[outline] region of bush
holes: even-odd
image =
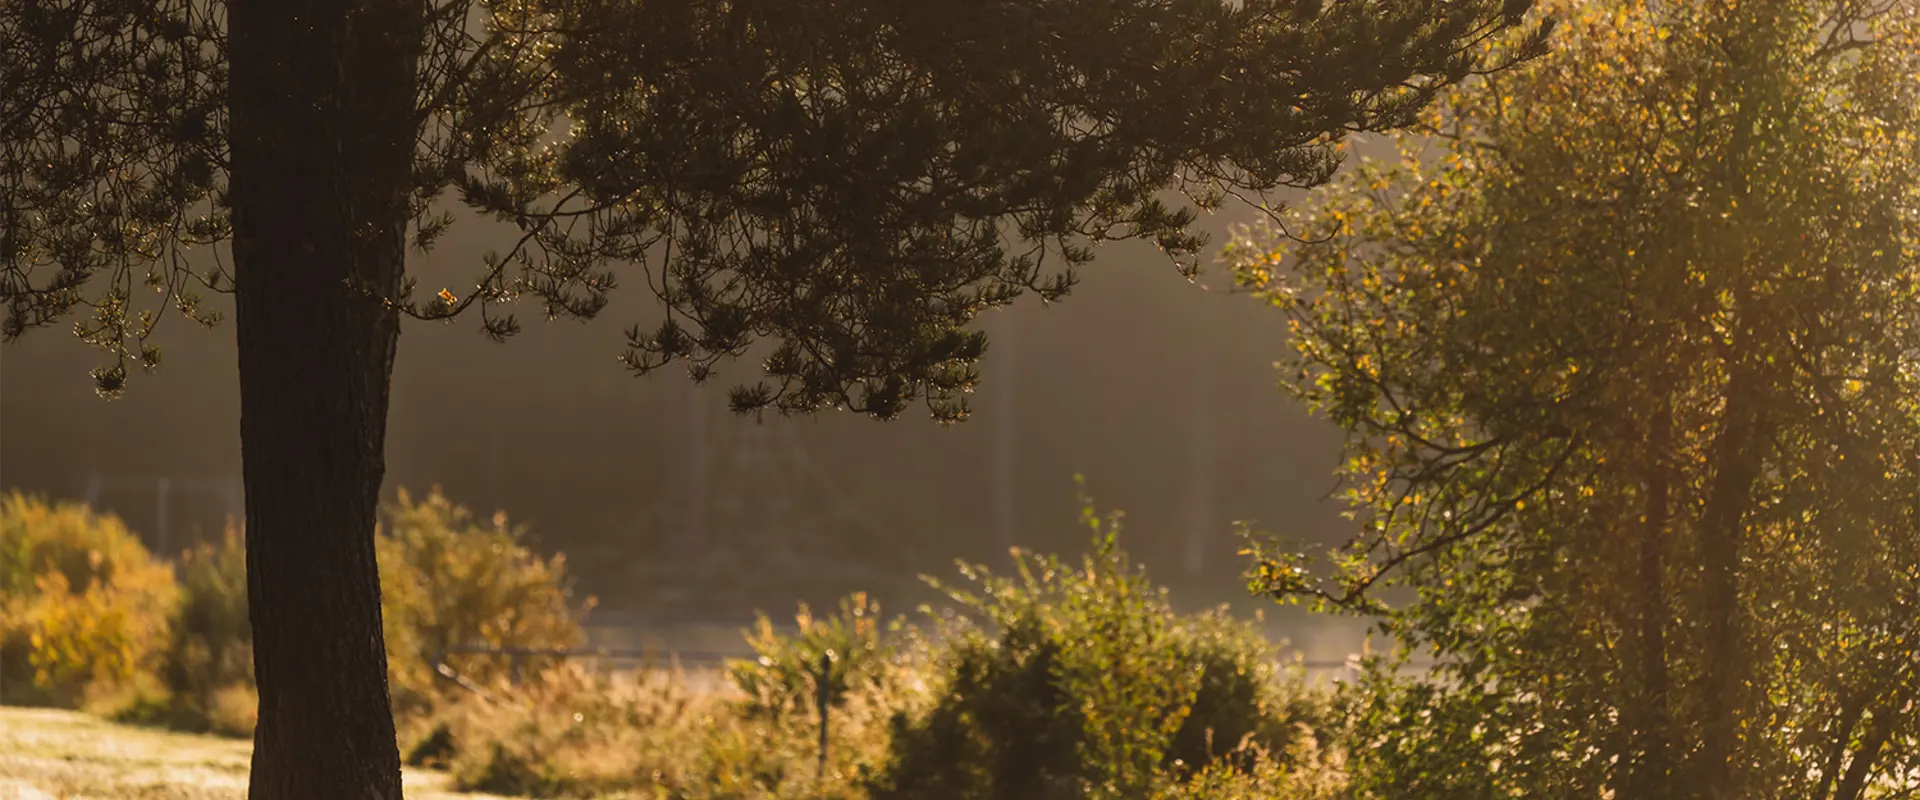
[[[251,683],[224,685],[213,692],[210,703],[205,710],[205,719],[207,731],[215,734],[239,738],[247,738],[253,735],[258,719],[258,692]]]
[[[404,489],[387,511],[375,544],[381,572],[383,612],[391,685],[396,712],[421,714],[442,698],[431,664],[436,654],[453,645],[480,644],[494,647],[561,648],[578,645],[583,638],[578,612],[568,607],[569,593],[563,556],[544,559],[523,545],[524,529],[508,526],[504,514],[496,514],[489,525],[478,524],[469,510],[451,502],[435,489],[417,503]],[[255,713],[246,703],[254,696],[244,541],[238,528],[230,525],[219,543],[204,543],[183,554],[179,572],[184,592],[164,673],[175,700],[169,723],[187,729],[249,736]],[[506,664],[478,656],[448,655],[445,660],[470,678],[484,683],[505,675]]]
[[[230,522],[218,543],[203,542],[183,553],[178,567],[182,598],[173,626],[173,638],[162,674],[174,699],[168,722],[178,728],[237,736],[251,736],[256,710],[248,705],[254,696],[251,630],[248,617],[245,549],[239,530]]]
[[[945,624],[935,662],[942,679],[935,705],[923,715],[896,717],[890,765],[871,785],[876,798],[1001,798],[1146,796],[1170,777],[1176,782],[1202,770],[1245,771],[1259,765],[1254,750],[1284,753],[1300,747],[1300,730],[1317,724],[1325,706],[1297,684],[1287,687],[1278,680],[1275,653],[1257,632],[1219,612],[1187,618],[1173,613],[1164,589],[1153,586],[1117,546],[1118,514],[1102,523],[1089,506],[1082,514],[1094,537],[1094,551],[1077,570],[1055,557],[1037,558],[1016,552],[1017,579],[992,576],[983,566],[961,566],[978,592],[942,587],[971,614]]]
[[[519,691],[463,696],[410,726],[402,742],[412,764],[448,767],[459,790],[543,797],[641,797],[725,800],[794,800],[865,797],[859,784],[886,753],[887,707],[870,690],[853,689],[835,719],[826,773],[819,774],[816,720],[794,715],[782,721],[741,715],[741,696],[687,686],[681,673],[650,669],[631,679],[613,678],[568,665],[550,669]]]
[[[737,715],[734,723],[708,730],[698,779],[714,788],[708,797],[864,797],[864,787],[887,761],[892,717],[917,714],[925,705],[925,642],[900,618],[882,622],[879,606],[861,593],[842,599],[838,615],[815,617],[802,604],[793,632],[776,631],[763,614],[746,638],[757,654],[755,659],[730,663],[728,673],[738,698],[729,706]],[[829,718],[826,762],[821,764],[818,708],[822,656],[827,656],[826,687]]]
[[[168,639],[169,619],[178,595],[171,569],[155,560],[116,516],[96,514],[78,503],[53,503],[12,491],[0,500],[0,700],[74,707],[113,698],[126,698],[133,689],[146,705],[158,682],[152,678]]]
[[[680,673],[643,669],[634,680],[594,675],[575,663],[548,669],[523,686],[461,696],[428,717],[415,718],[402,735],[409,764],[448,767],[462,790],[554,797],[587,797],[625,791],[644,797],[786,800],[865,797],[862,787],[886,760],[889,719],[911,707],[916,640],[899,620],[882,625],[877,606],[857,594],[841,602],[839,615],[818,618],[802,610],[797,631],[779,631],[763,616],[747,636],[759,656],[728,665],[728,683],[716,690],[688,687]],[[828,685],[833,688],[828,758],[822,775],[814,695],[819,654],[834,653]]]
[[[250,736],[257,710],[253,681],[244,540],[232,524],[218,542],[203,543],[182,554],[178,574],[153,559],[117,518],[74,504],[53,505],[15,493],[5,497],[0,519],[0,700],[76,706],[88,704],[119,719],[239,736]],[[564,648],[581,644],[580,612],[571,603],[564,557],[543,558],[524,546],[524,529],[509,526],[503,513],[484,525],[435,490],[417,503],[404,490],[389,508],[376,543],[381,567],[388,653],[396,712],[422,713],[441,698],[430,663],[435,654],[454,645],[477,644],[495,647]],[[482,683],[505,676],[506,664],[479,656],[450,655],[446,661]]]
[[[1162,780],[1151,795],[1156,800],[1332,800],[1349,798],[1342,762],[1317,746],[1315,737],[1303,736],[1285,753],[1274,753],[1258,746],[1248,745],[1234,751],[1235,758],[1216,762],[1192,774],[1185,780]]]
[[[822,658],[827,658],[827,690],[830,707],[842,708],[852,692],[878,690],[888,679],[893,660],[903,652],[906,630],[902,620],[881,623],[879,605],[860,592],[841,601],[839,615],[815,618],[804,603],[796,616],[797,631],[791,635],[777,632],[764,614],[757,615],[756,626],[746,637],[757,658],[728,665],[729,679],[745,697],[741,705],[743,715],[779,721],[796,712],[810,715],[815,713]]]
[[[405,748],[411,763],[447,767],[460,790],[546,797],[590,797],[646,785],[695,785],[689,776],[697,770],[703,727],[725,718],[725,709],[715,698],[691,691],[670,674],[647,672],[632,680],[618,680],[571,663],[546,669],[517,691],[461,696],[415,724]]]
[[[419,712],[429,708],[443,692],[433,673],[433,660],[450,648],[466,645],[544,649],[572,648],[584,643],[581,618],[594,603],[590,597],[577,608],[570,605],[571,589],[562,554],[544,559],[525,545],[525,528],[510,525],[504,512],[497,512],[487,524],[477,522],[467,508],[451,503],[436,487],[418,503],[403,488],[388,509],[377,544],[391,685],[396,711]],[[500,659],[477,655],[450,654],[444,661],[463,675],[484,685],[506,675],[509,665]],[[536,673],[549,665],[535,659],[528,668]]]
[[[1281,759],[1302,746],[1314,752],[1331,743],[1333,711],[1329,694],[1308,688],[1300,671],[1282,669],[1279,648],[1250,624],[1233,618],[1222,608],[1182,619],[1173,632],[1173,643],[1183,661],[1199,664],[1199,683],[1185,719],[1175,733],[1167,752],[1170,762],[1183,770],[1207,765],[1251,770],[1258,754],[1268,760]]]
[[[644,745],[642,739],[662,722],[646,712],[642,693],[617,691],[610,680],[574,666],[544,670],[537,681],[514,693],[497,693],[492,701],[469,698],[441,717],[423,740],[409,749],[415,758],[430,754],[451,769],[457,786],[463,790],[512,795],[592,797],[632,782],[633,762]]]

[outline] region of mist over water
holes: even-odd
[[[434,486],[483,517],[498,509],[530,527],[537,548],[566,552],[580,591],[600,598],[603,619],[742,624],[758,608],[784,620],[799,601],[827,607],[844,591],[869,590],[891,614],[940,600],[916,576],[952,577],[955,558],[1006,567],[1008,546],[1075,556],[1087,547],[1073,478],[1080,473],[1101,512],[1125,511],[1121,543],[1186,610],[1227,602],[1243,613],[1264,609],[1270,630],[1319,658],[1340,658],[1358,646],[1360,624],[1316,620],[1247,595],[1233,522],[1250,519],[1262,530],[1334,542],[1347,531],[1330,500],[1340,434],[1280,394],[1273,365],[1286,347],[1283,321],[1212,268],[1190,284],[1151,245],[1105,245],[1066,301],[1047,307],[1030,297],[981,319],[991,338],[970,421],[944,429],[919,412],[885,424],[854,415],[736,417],[726,409],[725,389],[756,374],[750,359],[729,364],[715,381],[697,387],[675,368],[637,379],[616,361],[624,328],[657,315],[636,271],[597,320],[546,322],[528,304],[523,334],[503,345],[485,339],[474,320],[404,326],[388,430],[387,496],[402,486],[420,494]],[[103,402],[86,374],[97,355],[62,329],[36,330],[0,353],[0,485],[92,502],[121,514],[155,548],[172,552],[215,532],[239,506],[238,392],[231,316],[211,331],[171,318],[158,332],[166,358],[156,374],[138,374],[124,398]],[[503,233],[485,222],[462,221],[433,252],[410,264],[423,290],[464,286]],[[1201,220],[1215,252],[1230,225],[1255,218],[1242,207]]]

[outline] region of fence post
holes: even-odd
[[[828,758],[829,736],[829,717],[830,713],[832,652],[828,651],[821,654],[816,684],[816,704],[820,722],[818,765],[816,775],[816,784],[823,782]]]

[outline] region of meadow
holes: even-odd
[[[116,724],[78,711],[0,706],[0,800],[236,800],[246,795],[251,743],[247,740]],[[493,796],[449,790],[450,777],[442,772],[413,768],[404,772],[408,796],[417,800],[498,800]]]

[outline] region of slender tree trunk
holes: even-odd
[[[1905,671],[1893,678],[1894,686],[1879,696],[1877,705],[1862,704],[1855,708],[1844,729],[1836,733],[1836,746],[1843,751],[1863,707],[1870,708],[1873,715],[1868,730],[1853,753],[1846,770],[1832,796],[1833,800],[1859,800],[1865,792],[1880,759],[1894,735],[1920,708],[1920,676],[1911,671]],[[1830,779],[1839,761],[1835,758],[1827,771]]]
[[[249,602],[260,703],[250,790],[252,800],[401,798],[400,767],[390,707],[373,534],[384,465],[383,448],[398,319],[383,299],[395,296],[401,279],[413,139],[414,55],[420,39],[409,0],[233,0],[229,7],[232,163],[231,172]]]
[[[1875,715],[1868,732],[1852,759],[1834,794],[1835,800],[1858,800],[1862,795],[1873,772],[1874,765],[1882,754],[1895,729],[1895,722],[1898,716],[1895,703],[1889,697],[1889,703]]]
[[[1740,632],[1739,565],[1744,539],[1744,524],[1761,464],[1763,435],[1757,370],[1741,353],[1742,343],[1737,339],[1733,351],[1736,359],[1726,388],[1722,427],[1712,447],[1711,463],[1714,470],[1702,514],[1700,540],[1705,628],[1702,718],[1702,744],[1699,754],[1696,795],[1713,800],[1734,800],[1736,779],[1731,762],[1735,750],[1739,697],[1749,656]],[[1738,304],[1739,313],[1750,313],[1750,303]]]
[[[1818,800],[1832,797],[1829,792],[1840,773],[1855,729],[1869,699],[1869,693],[1864,688],[1856,690],[1857,694],[1847,698],[1835,720],[1828,755],[1822,770],[1822,778],[1817,790],[1812,796]]]
[[[1705,631],[1700,745],[1693,795],[1711,800],[1736,800],[1738,778],[1732,762],[1738,738],[1739,697],[1750,656],[1741,638],[1739,601],[1740,562],[1745,522],[1769,437],[1763,426],[1763,374],[1750,351],[1755,349],[1756,330],[1764,313],[1755,299],[1751,268],[1761,254],[1753,238],[1766,228],[1768,198],[1754,193],[1753,173],[1766,165],[1766,154],[1754,142],[1754,132],[1777,99],[1778,64],[1770,61],[1772,35],[1777,34],[1778,8],[1725,5],[1707,24],[1723,42],[1727,85],[1735,109],[1720,178],[1727,193],[1728,209],[1723,230],[1730,259],[1733,333],[1724,351],[1729,373],[1723,396],[1722,424],[1709,454],[1711,474],[1701,515],[1700,552]]]
[[[1672,731],[1668,659],[1665,628],[1668,613],[1663,541],[1669,528],[1672,431],[1671,390],[1662,386],[1646,442],[1652,455],[1637,545],[1637,619],[1643,718],[1640,723],[1639,761],[1633,767],[1629,781],[1633,796],[1652,799],[1669,795],[1672,769]]]

